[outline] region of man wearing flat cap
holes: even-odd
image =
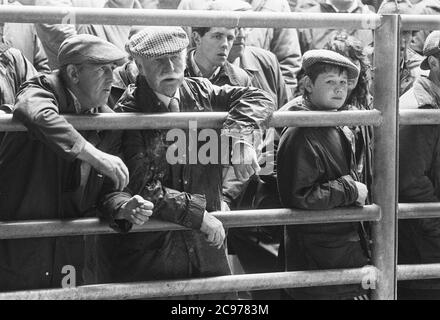
[[[418,125],[412,126],[406,125],[400,127],[399,136],[399,202],[411,203],[440,202],[440,125]],[[399,221],[399,245],[398,260],[399,264],[421,264],[440,263],[440,218],[430,219],[404,220]],[[424,58],[420,68],[429,72],[428,76],[419,76],[415,81],[412,88],[400,97],[400,108],[407,109],[440,109],[440,31],[434,31],[428,35],[424,44],[423,52]],[[398,299],[440,299],[440,280],[435,278],[430,280],[406,281],[399,282],[398,293]]]
[[[324,210],[355,205],[364,206],[368,193],[366,185],[360,182],[357,172],[357,165],[353,150],[355,149],[353,132],[347,127],[339,126],[337,127],[293,127],[285,129],[279,143],[277,160],[278,188],[282,205],[303,210]],[[290,271],[329,269],[360,268],[368,264],[368,254],[364,250],[366,243],[360,228],[360,223],[336,223],[286,227],[285,253],[286,269]],[[333,51],[327,50],[311,50],[303,54],[303,67],[305,75],[305,94],[288,103],[281,111],[314,111],[337,112],[345,103],[348,91],[348,79],[358,78],[359,68],[347,58]],[[339,300],[368,299],[366,289],[359,284],[324,287],[285,289],[292,299],[326,299]]]
[[[178,279],[226,275],[230,273],[224,245],[225,233],[222,223],[209,212],[221,210],[222,192],[222,167],[219,150],[211,150],[213,158],[205,163],[201,157],[203,143],[191,141],[194,131],[184,130],[179,131],[189,143],[189,148],[184,144],[183,150],[179,149],[179,142],[169,138],[176,130],[162,130],[127,131],[123,139],[123,152],[132,179],[127,188],[155,204],[154,217],[190,228],[190,231],[170,231],[142,234],[129,234],[122,238],[103,237],[97,242],[104,271],[99,270],[100,282],[127,282],[166,279]],[[134,85],[130,85],[118,103],[117,108],[125,112],[160,113],[229,111],[223,126],[222,134],[232,138],[232,161],[238,177],[245,180],[260,170],[251,138],[254,130],[264,129],[275,107],[268,95],[258,89],[226,86],[220,87],[213,85],[205,78],[185,78],[184,75],[188,37],[181,27],[147,27],[131,38],[126,47],[133,58],[140,72]],[[230,294],[215,294],[209,298],[232,298]],[[175,150],[181,156],[174,162]],[[191,143],[197,143],[197,147],[191,148]],[[115,195],[115,202],[122,195]],[[221,141],[218,134],[214,140]],[[229,154],[229,150],[225,150],[223,154]]]
[[[0,146],[0,221],[63,219],[72,219],[96,215],[98,206],[110,219],[111,225],[117,229],[127,221],[138,224],[144,223],[152,212],[152,204],[138,196],[127,195],[123,201],[107,206],[106,196],[119,192],[129,183],[128,171],[122,160],[112,154],[119,152],[121,134],[113,131],[76,131],[61,114],[95,114],[113,112],[106,105],[112,82],[112,71],[116,63],[125,57],[124,53],[113,45],[97,37],[89,35],[79,35],[68,38],[61,45],[58,56],[61,69],[48,75],[39,75],[24,83],[17,95],[13,116],[27,127],[27,132],[8,133]],[[84,253],[84,238],[79,236],[53,238],[10,240],[0,240],[0,286],[3,291],[62,287],[63,266],[74,266],[76,282],[69,285],[82,285]]]

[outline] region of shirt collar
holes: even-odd
[[[194,57],[195,53],[195,50],[194,50],[189,53],[189,60],[191,64],[191,66],[195,74],[195,76],[200,77],[204,77],[201,71],[196,62]],[[208,80],[212,80],[213,79],[219,74],[221,67],[217,67],[217,68],[213,73],[208,79]]]
[[[158,92],[154,91],[159,100],[163,103],[164,103],[165,107],[169,108],[168,107],[172,98],[175,98],[180,104],[180,92],[178,88],[176,91],[176,92],[173,97],[169,97]]]
[[[359,2],[357,0],[355,1],[354,1],[351,7],[347,9],[348,14],[349,13],[353,13],[359,6]],[[330,0],[325,0],[325,3],[332,7],[335,11],[335,12],[339,13],[341,11],[333,5]]]

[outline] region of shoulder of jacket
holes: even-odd
[[[414,93],[414,89],[412,88],[409,89],[409,90],[402,95],[399,99],[399,108],[402,109],[417,109],[418,107],[418,103]]]

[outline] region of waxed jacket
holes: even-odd
[[[440,202],[440,125],[421,125],[411,126],[400,126],[399,137],[399,202],[406,203]],[[399,220],[399,264],[427,264],[440,262],[440,218],[429,219]],[[420,77],[415,82],[413,87],[399,99],[403,108],[440,109],[440,101],[439,88],[432,83],[428,78]],[[405,281],[400,285],[418,288],[440,288],[440,283],[438,279],[419,281]]]
[[[33,78],[24,84],[18,93],[14,118],[22,122],[27,127],[28,132],[7,133],[0,147],[0,221],[63,219],[79,218],[96,214],[96,203],[106,187],[111,192],[111,184],[92,168],[81,193],[81,162],[76,157],[87,140],[104,152],[115,153],[120,147],[120,133],[108,131],[85,131],[79,134],[60,114],[74,114],[75,110],[72,97],[66,90],[63,82],[57,72],[49,75],[41,75]],[[0,287],[2,291],[61,287],[63,277],[62,270],[65,265],[72,265],[76,271],[76,285],[82,284],[82,276],[84,257],[84,242],[82,236],[11,240],[0,240]],[[100,108],[99,112],[113,112],[108,108]]]
[[[169,231],[144,234],[130,234],[118,236],[99,236],[96,242],[101,254],[98,260],[99,272],[97,281],[101,282],[154,280],[224,275],[230,273],[224,249],[219,250],[210,246],[199,231],[205,210],[214,211],[221,209],[222,164],[200,164],[196,158],[194,163],[190,160],[195,151],[187,152],[187,158],[180,158],[183,162],[170,163],[167,153],[175,142],[166,140],[167,130],[132,130],[126,132],[123,141],[123,154],[130,173],[130,182],[128,187],[131,193],[140,195],[155,204],[153,217],[188,227],[194,231]],[[186,78],[180,88],[180,112],[209,112],[213,110],[223,111],[226,104],[230,108],[229,114],[224,124],[224,128],[264,128],[274,109],[273,103],[267,95],[258,89],[226,86],[222,87],[213,86],[206,78]],[[168,111],[149,87],[144,77],[139,76],[135,85],[130,85],[117,105],[119,111],[130,112],[159,113]],[[113,206],[113,201],[119,201],[118,196],[108,200],[106,205]],[[231,297],[228,295],[213,295],[217,298]],[[198,141],[197,150],[204,144]],[[189,137],[187,129],[184,136]]]
[[[278,187],[282,206],[310,210],[323,210],[347,206],[354,206],[358,195],[354,181],[358,180],[353,149],[353,138],[351,130],[345,127],[301,128],[292,127],[285,130],[281,137],[278,149],[277,168]],[[360,223],[333,223],[312,225],[288,226],[286,234],[286,264],[287,270],[312,270],[362,267],[368,263],[368,257],[361,242]],[[292,296],[298,298],[327,298],[348,298],[363,294],[362,288],[358,285],[345,285],[347,286],[323,287],[288,290]],[[297,97],[285,111],[306,111],[311,109],[310,103],[305,101],[302,97]]]

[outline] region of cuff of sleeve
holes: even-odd
[[[124,204],[130,199],[130,195],[123,192],[119,194],[118,198],[106,204],[106,206],[101,211],[108,212],[107,216],[109,220],[109,226],[117,232],[122,233],[128,233],[132,229],[133,225],[132,223],[126,220],[119,219],[115,219],[119,211],[123,204]]]
[[[194,195],[189,195],[190,197],[188,200],[186,211],[186,215],[182,222],[183,226],[197,230],[201,227],[204,215],[206,208],[206,200],[204,196],[197,194],[192,194]]]
[[[354,204],[359,196],[358,191],[356,186],[355,181],[350,175],[346,175],[341,178],[344,188],[347,192],[348,196],[348,203],[346,204]]]
[[[74,144],[71,150],[71,154],[72,154],[74,158],[78,157],[78,156],[83,150],[88,142],[86,139],[79,134],[77,139]]]
[[[12,114],[13,112],[13,106],[8,104],[3,104],[1,105],[0,106],[0,110],[6,112],[8,114]]]

